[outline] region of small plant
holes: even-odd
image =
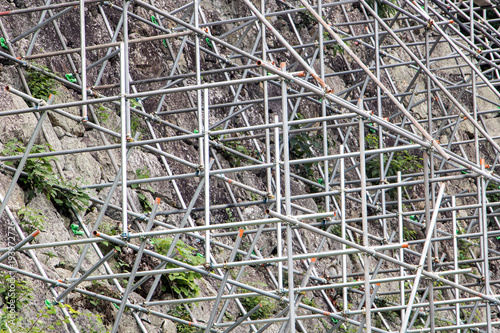
[[[17,315],[12,319],[10,318],[5,307],[0,314],[0,333],[14,332],[21,333],[45,333],[51,331],[58,332],[64,324],[69,324],[70,320],[69,317],[62,318],[57,317],[57,308],[65,309],[70,313],[70,317],[74,319],[80,316],[86,316],[89,322],[83,326],[79,325],[79,329],[83,332],[95,333],[100,332],[106,332],[106,329],[103,324],[101,316],[88,313],[81,313],[72,308],[70,304],[64,304],[60,303],[56,305],[51,304],[46,301],[46,305],[36,313],[36,318],[24,318]],[[7,330],[7,324],[8,326],[10,330]]]
[[[96,115],[102,123],[106,123],[108,121],[110,114],[111,110],[101,105],[100,105],[96,111],[95,110]]]
[[[312,27],[317,24],[317,20],[307,9],[305,10],[297,13],[301,20],[299,24],[297,24],[297,28],[304,28],[309,29]],[[304,8],[306,7],[302,6],[298,8]]]
[[[148,169],[144,165],[144,167],[136,169],[135,174],[136,172],[137,179],[141,180],[142,179],[146,179],[150,178],[150,174]],[[135,189],[139,187],[139,184],[131,184],[131,188]]]
[[[236,221],[236,220],[231,209],[232,208],[226,208],[226,213],[228,216],[228,221],[226,222],[231,223]]]
[[[56,90],[57,85],[56,81],[52,78],[32,69],[28,69],[26,72],[26,77],[29,88],[33,97],[47,101],[51,94],[56,94]],[[45,70],[48,71],[48,68],[37,64],[36,66]]]
[[[500,193],[491,193],[486,195],[487,199],[490,203],[493,202],[500,202]],[[500,188],[497,183],[495,183],[492,181],[490,181],[486,189],[488,191],[498,191]]]
[[[192,298],[197,296],[201,289],[196,282],[195,279],[201,279],[202,274],[191,271],[171,273],[165,277],[173,292],[185,298]],[[192,253],[196,250],[179,239],[176,244],[176,253],[174,256],[175,259],[194,266],[200,265],[204,262],[203,258]],[[155,245],[155,250],[162,255],[166,255],[172,243],[173,237],[153,239],[150,242]],[[165,268],[176,268],[179,266],[169,263]]]
[[[317,307],[316,303],[315,303],[314,299],[309,299],[305,297],[302,298],[302,303],[304,303],[306,305],[313,307]]]
[[[331,50],[332,50],[334,58],[337,54],[343,54],[344,52],[344,48],[339,44],[335,41],[334,42],[326,44],[325,43],[325,48]],[[328,41],[331,40],[330,37],[329,33],[325,31],[324,33],[323,31],[323,39],[324,41]],[[344,41],[344,42],[349,48],[350,44],[349,41]]]
[[[301,159],[315,157],[316,155],[314,150],[320,150],[323,146],[323,135],[319,132],[315,135],[311,135],[307,132],[300,132],[302,133],[291,134],[289,141],[291,159]],[[303,163],[302,165],[298,166],[299,172],[303,177],[316,181],[314,178],[314,170],[313,166],[318,164],[316,163]],[[297,120],[305,119],[305,116],[297,112],[296,117]],[[331,147],[336,146],[333,140],[329,138],[327,143]],[[291,126],[291,130],[295,130],[305,127],[300,125]],[[318,188],[314,187],[310,190],[315,190]]]
[[[190,322],[191,320],[189,313],[186,308],[182,305],[178,305],[175,308],[167,312],[170,315]],[[198,330],[194,327],[189,325],[178,323],[176,323],[177,333],[193,333],[197,331]]]
[[[415,173],[420,171],[423,167],[422,162],[422,158],[412,154],[411,154],[407,150],[395,152],[386,173],[386,177],[395,176],[399,170],[403,173]],[[376,155],[376,156],[366,161],[366,173],[368,178],[380,178],[380,155]],[[377,133],[370,133],[365,136],[365,143],[369,149],[379,149],[379,139]],[[387,155],[383,153],[384,167],[386,167],[389,160]]]
[[[377,14],[382,18],[387,18],[392,16],[396,13],[395,9],[384,2],[380,0],[371,0],[367,0],[367,3],[370,7],[375,8],[374,5],[375,1],[377,2]],[[397,4],[395,0],[388,0],[388,1],[393,4]]]
[[[14,304],[15,311],[17,311],[25,305],[29,304],[33,297],[31,293],[32,289],[27,282],[21,279],[17,279],[8,273],[4,272],[0,274],[0,297],[2,297],[5,304]]]
[[[275,302],[272,301],[268,298],[264,296],[253,296],[251,297],[240,298],[240,301],[246,311],[249,311],[259,304],[261,304],[260,308],[250,316],[253,320],[259,319],[263,319],[268,318],[273,315],[276,306]]]
[[[48,261],[53,258],[57,257],[58,256],[51,251],[48,252],[44,252],[43,254],[47,256],[47,258],[45,263],[47,266]]]
[[[225,149],[222,150],[222,155],[229,161],[231,165],[238,167],[240,166],[245,159],[244,158],[229,151]],[[253,156],[252,152],[247,149],[244,145],[242,145],[235,141],[229,141],[224,144],[228,147],[244,155],[251,156]]]
[[[142,121],[139,115],[135,113],[131,113],[131,116],[130,121],[131,121],[130,126],[132,134],[134,134],[139,131],[139,133],[142,127],[141,122]]]
[[[342,226],[339,224],[332,226],[331,230],[329,231],[334,235],[335,235],[339,237],[341,237],[342,233]]]
[[[118,258],[116,264],[115,262],[115,267],[122,270],[122,272],[129,272],[130,266],[130,265],[122,260],[123,259]]]
[[[83,210],[89,203],[90,196],[84,190],[80,189],[74,184],[63,179],[53,172],[50,162],[56,160],[54,157],[46,156],[45,157],[31,158],[27,159],[23,169],[27,176],[19,178],[21,185],[28,195],[28,200],[30,200],[38,193],[42,193],[46,195],[48,200],[52,201],[59,210],[65,213],[71,212],[72,209]],[[2,152],[3,155],[9,155],[23,154],[26,149],[18,139],[12,139],[6,143]],[[51,147],[47,145],[34,145],[30,153],[32,154],[52,151]],[[6,162],[7,165],[14,165],[14,162]]]
[[[408,228],[404,226],[403,227],[403,240],[405,241],[409,241],[416,240],[417,238],[417,232]]]
[[[141,193],[137,193],[139,201],[142,207],[144,212],[151,212],[153,207],[153,205],[150,201],[145,195]]]
[[[17,213],[20,220],[20,226],[28,233],[32,233],[37,229],[41,231],[44,231],[45,220],[42,212],[38,210],[32,209],[28,207],[23,207]]]

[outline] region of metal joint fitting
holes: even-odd
[[[426,27],[426,30],[431,30],[433,29],[434,21],[431,19],[429,19]]]
[[[122,239],[126,241],[130,240],[129,234],[127,233],[122,233],[120,236]]]

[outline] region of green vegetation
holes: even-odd
[[[24,318],[19,315],[18,311],[25,306],[30,305],[33,299],[32,288],[25,280],[17,279],[6,273],[0,273],[0,296],[6,304],[15,304],[12,308],[4,306],[0,313],[0,333],[7,333],[11,331],[18,333],[43,333],[51,331],[60,331],[59,327],[69,323],[69,318],[60,318],[56,316],[56,308],[63,308],[67,309],[73,319],[83,315],[88,318],[88,323],[83,327],[79,327],[82,332],[94,333],[106,331],[100,316],[89,313],[81,313],[73,309],[70,305],[60,303],[56,306],[46,300],[46,306],[41,309],[35,314],[36,318]]]
[[[417,238],[417,232],[410,229],[404,226],[403,227],[403,240],[405,241],[409,241],[416,240]]]
[[[223,155],[229,162],[232,166],[239,167],[245,159],[242,157],[238,155],[231,153],[224,149],[222,153]],[[248,156],[252,156],[252,154],[245,146],[240,144],[236,141],[229,141],[224,144],[229,148],[235,150],[240,153]]]
[[[423,167],[421,158],[406,151],[395,152],[392,159],[389,167],[387,170],[386,177],[395,176],[399,170],[403,173],[415,173],[420,171]],[[366,173],[369,178],[380,178],[380,156],[377,155],[366,162]],[[370,133],[365,136],[365,141],[369,149],[379,149],[379,141],[377,133]],[[383,156],[384,160],[384,167],[387,167],[388,155],[384,154]]]
[[[317,24],[317,20],[306,8],[306,10],[299,12],[298,13],[298,17],[299,16],[301,20],[299,24],[296,24],[297,28],[299,29],[304,28],[309,29],[313,27],[313,26]],[[304,6],[300,6],[299,8],[305,8]]]
[[[31,292],[32,288],[28,284],[27,282],[21,279],[15,278],[10,274],[6,272],[2,272],[4,273],[0,273],[0,295],[6,304],[13,303],[16,311],[17,311],[25,305],[29,304],[32,298]]]
[[[153,205],[152,203],[143,193],[137,192],[138,198],[144,212],[151,212]],[[150,178],[150,174],[148,169],[144,166],[144,167],[136,169],[136,173],[137,179],[141,180],[142,179],[146,179]],[[139,188],[140,184],[132,184],[129,186],[133,189],[135,189]],[[156,192],[149,186],[148,185],[148,190],[152,192]]]
[[[191,321],[191,319],[187,310],[184,306],[185,305],[178,305],[173,309],[168,311],[168,314],[177,318],[185,320],[189,322]],[[197,331],[198,330],[194,327],[189,325],[178,323],[176,323],[176,325],[177,333],[192,333]]]
[[[95,113],[98,118],[100,122],[105,123],[107,122],[112,111],[109,109],[101,105],[97,108],[93,110],[95,110]]]
[[[170,287],[173,292],[185,298],[192,298],[197,296],[200,291],[200,288],[195,280],[196,279],[200,279],[203,275],[192,271],[187,272],[169,273],[164,280]],[[203,258],[193,254],[196,250],[194,248],[186,244],[182,241],[178,240],[175,247],[176,253],[173,258],[182,262],[195,266],[200,265],[204,262]],[[151,242],[155,247],[156,252],[166,256],[174,238],[168,237],[166,238],[156,239],[152,239]],[[170,263],[165,268],[178,268],[178,266]],[[167,291],[166,287],[165,289],[161,291]]]
[[[478,239],[472,240],[468,238],[458,238],[457,241],[457,250],[458,248],[457,259],[460,261],[472,259],[470,252],[471,248],[478,245]],[[457,235],[462,235],[467,233],[467,232],[457,221]],[[458,266],[463,269],[463,268],[467,268],[471,267],[470,264],[462,264]]]
[[[68,317],[64,318],[57,317],[57,308],[63,309],[67,309],[72,319],[76,319],[80,316],[86,316],[89,322],[83,325],[78,325],[81,332],[95,333],[108,332],[102,322],[101,316],[88,313],[82,313],[72,308],[71,305],[59,303],[60,304],[46,306],[38,311],[35,318],[23,318],[16,313],[15,317],[13,319],[9,318],[9,314],[7,312],[7,308],[4,308],[0,314],[0,333],[8,333],[7,325],[13,332],[20,333],[44,333],[52,331],[57,332],[61,331],[60,327],[71,322]]]
[[[336,237],[341,237],[342,233],[342,226],[339,224],[332,226],[331,231],[330,231],[332,234],[338,236]]]
[[[316,303],[315,303],[314,299],[309,299],[305,297],[303,297],[301,301],[306,305],[313,307],[317,307]]]
[[[32,69],[27,69],[26,73],[26,77],[27,83],[33,97],[47,101],[50,95],[53,94],[55,95],[56,93],[57,82],[52,78]],[[46,67],[36,64],[36,66],[45,70],[48,71]]]
[[[259,309],[250,316],[253,320],[259,319],[263,319],[271,317],[275,311],[276,305],[274,301],[264,296],[253,296],[251,297],[240,298],[241,303],[247,312],[249,311],[259,304],[263,305]]]
[[[56,207],[60,211],[67,214],[73,209],[82,211],[89,203],[89,196],[85,191],[80,189],[74,184],[63,179],[53,171],[50,162],[57,160],[53,157],[40,157],[36,158],[28,158],[24,166],[23,170],[28,176],[19,178],[20,185],[26,191],[28,200],[30,200],[38,193],[43,193]],[[16,139],[12,139],[5,144],[2,154],[10,156],[24,153],[26,148]],[[32,154],[39,153],[44,153],[52,150],[49,145],[34,145],[30,153]],[[32,213],[29,216],[25,215],[28,219],[33,218],[37,219]],[[14,165],[14,162],[6,162],[5,165]]]
[[[231,223],[236,221],[236,219],[231,208],[226,208],[225,210],[228,217],[227,223]]]
[[[140,116],[137,114],[133,112],[131,114],[130,122],[131,121],[130,125],[131,129],[131,134],[133,135],[137,132],[141,132],[141,128],[145,128],[142,124],[142,120]]]
[[[384,2],[380,0],[371,0],[367,0],[367,4],[372,8],[374,8],[375,1],[377,2],[377,14],[382,18],[387,18],[392,16],[396,13],[395,9]],[[397,4],[395,0],[388,0],[388,1],[393,4]]]
[[[315,134],[310,136],[308,132],[302,132],[291,135],[289,141],[291,159],[301,159],[315,157],[314,149],[318,150],[323,148],[323,136],[321,131],[319,131]],[[304,163],[298,166],[300,175],[314,181],[318,181],[314,177],[314,172],[313,165],[318,163]],[[291,126],[291,130],[295,130],[306,127],[303,125],[295,125]],[[304,115],[297,113],[295,119],[298,120],[305,119]],[[335,143],[332,139],[328,138],[328,143],[329,147],[334,147]]]
[[[325,44],[325,48],[333,51],[333,55],[334,57],[338,54],[343,54],[344,50],[344,48],[339,44],[336,41],[332,43]],[[331,40],[330,35],[327,31],[323,32],[323,39],[325,42]],[[348,41],[344,41],[344,42],[348,47],[350,46],[350,42]]]
[[[45,220],[42,212],[38,210],[32,209],[28,207],[23,207],[18,211],[18,215],[21,227],[28,233],[32,233],[37,229],[41,231],[44,231]]]
[[[491,193],[486,195],[488,202],[500,202],[500,193]],[[486,189],[488,191],[498,191],[500,188],[500,186],[497,184],[491,181],[490,181]]]

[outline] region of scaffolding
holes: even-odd
[[[147,332],[145,314],[193,327],[193,332],[313,332],[494,332],[500,325],[500,279],[495,262],[500,259],[499,186],[500,93],[495,87],[499,81],[500,12],[487,0],[481,2],[438,0],[249,1],[120,1],[84,0],[54,3],[40,0],[33,6],[0,12],[0,59],[4,65],[14,65],[19,76],[1,94],[14,94],[29,103],[26,108],[1,110],[0,118],[32,113],[38,120],[23,154],[0,157],[2,172],[13,178],[5,193],[1,193],[0,213],[22,241],[0,248],[0,269],[45,282],[56,304],[77,293],[117,305],[112,332],[117,332],[123,316],[133,315],[139,332]],[[39,231],[26,236],[9,204],[16,182],[27,175],[25,167],[27,159],[75,155],[92,152],[107,153],[115,172],[110,182],[80,185],[100,212],[94,220],[84,221],[84,212],[73,209],[82,235],[74,239],[47,243],[33,242]],[[101,145],[30,153],[38,137],[43,136],[49,113],[99,134]],[[160,300],[155,292],[163,276],[194,271],[212,284],[216,293]],[[38,258],[44,249],[82,245],[79,259],[70,279],[52,280]],[[44,100],[30,90],[25,70],[50,79],[75,92],[73,100],[55,104],[53,96]],[[165,182],[173,199],[163,211],[160,199],[139,208],[132,197],[135,188]],[[127,162],[139,148],[158,157],[162,174],[135,178]],[[107,264],[117,251],[102,252],[104,242],[133,250],[134,262],[127,273]],[[175,246],[182,240],[195,246],[204,262],[195,266],[179,259]],[[37,268],[36,273],[7,264],[6,258],[25,250]],[[121,297],[92,292],[81,286],[88,281],[110,281]],[[109,212],[121,215],[119,235],[109,235],[99,226]],[[161,72],[140,73],[148,52],[165,67]],[[158,305],[183,306],[190,318],[151,309]],[[115,128],[98,116],[101,107],[117,113],[120,123]],[[261,286],[244,279],[249,269],[266,275],[269,283]],[[207,319],[196,318],[189,305],[206,302],[210,309]],[[149,289],[143,303],[132,302],[129,295],[145,284]],[[167,253],[157,252],[150,239],[171,239]],[[90,250],[100,259],[81,274],[82,263]],[[140,270],[140,264],[148,256],[161,263],[152,270]],[[259,248],[264,237],[272,237],[275,251]],[[272,300],[273,313],[266,317],[255,314]],[[62,308],[72,332],[80,332],[66,308]],[[37,22],[17,32],[14,21]],[[67,171],[55,160],[56,171],[63,180]],[[244,210],[252,207],[262,214],[252,218]],[[324,269],[333,263],[339,268],[333,274]],[[191,153],[183,156],[182,144],[191,146]],[[70,44],[68,31],[79,29]],[[57,63],[57,70],[50,71],[44,66]],[[68,110],[75,106],[81,110],[77,116]],[[249,308],[249,298],[262,300]],[[42,41],[54,42],[45,52]],[[248,182],[248,173],[261,182]],[[93,194],[106,190],[104,198]]]

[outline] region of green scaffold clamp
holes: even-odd
[[[151,18],[151,22],[155,24],[155,25],[159,25],[158,21],[156,20],[155,16],[152,15]],[[167,48],[167,44],[165,39],[162,40],[162,41],[165,47]]]
[[[46,298],[45,303],[46,306],[49,310],[53,308],[53,306],[52,302],[47,299]]]
[[[5,39],[2,36],[0,39],[0,46],[5,49],[8,50],[9,50],[8,46]]]
[[[69,73],[65,75],[66,79],[70,82],[72,83],[76,83],[77,81],[75,77],[72,73]]]
[[[208,46],[213,49],[213,45],[209,38],[207,36],[205,39],[207,43]]]
[[[75,224],[71,224],[71,229],[75,235],[84,235],[84,232],[80,230],[79,229],[79,225]]]

